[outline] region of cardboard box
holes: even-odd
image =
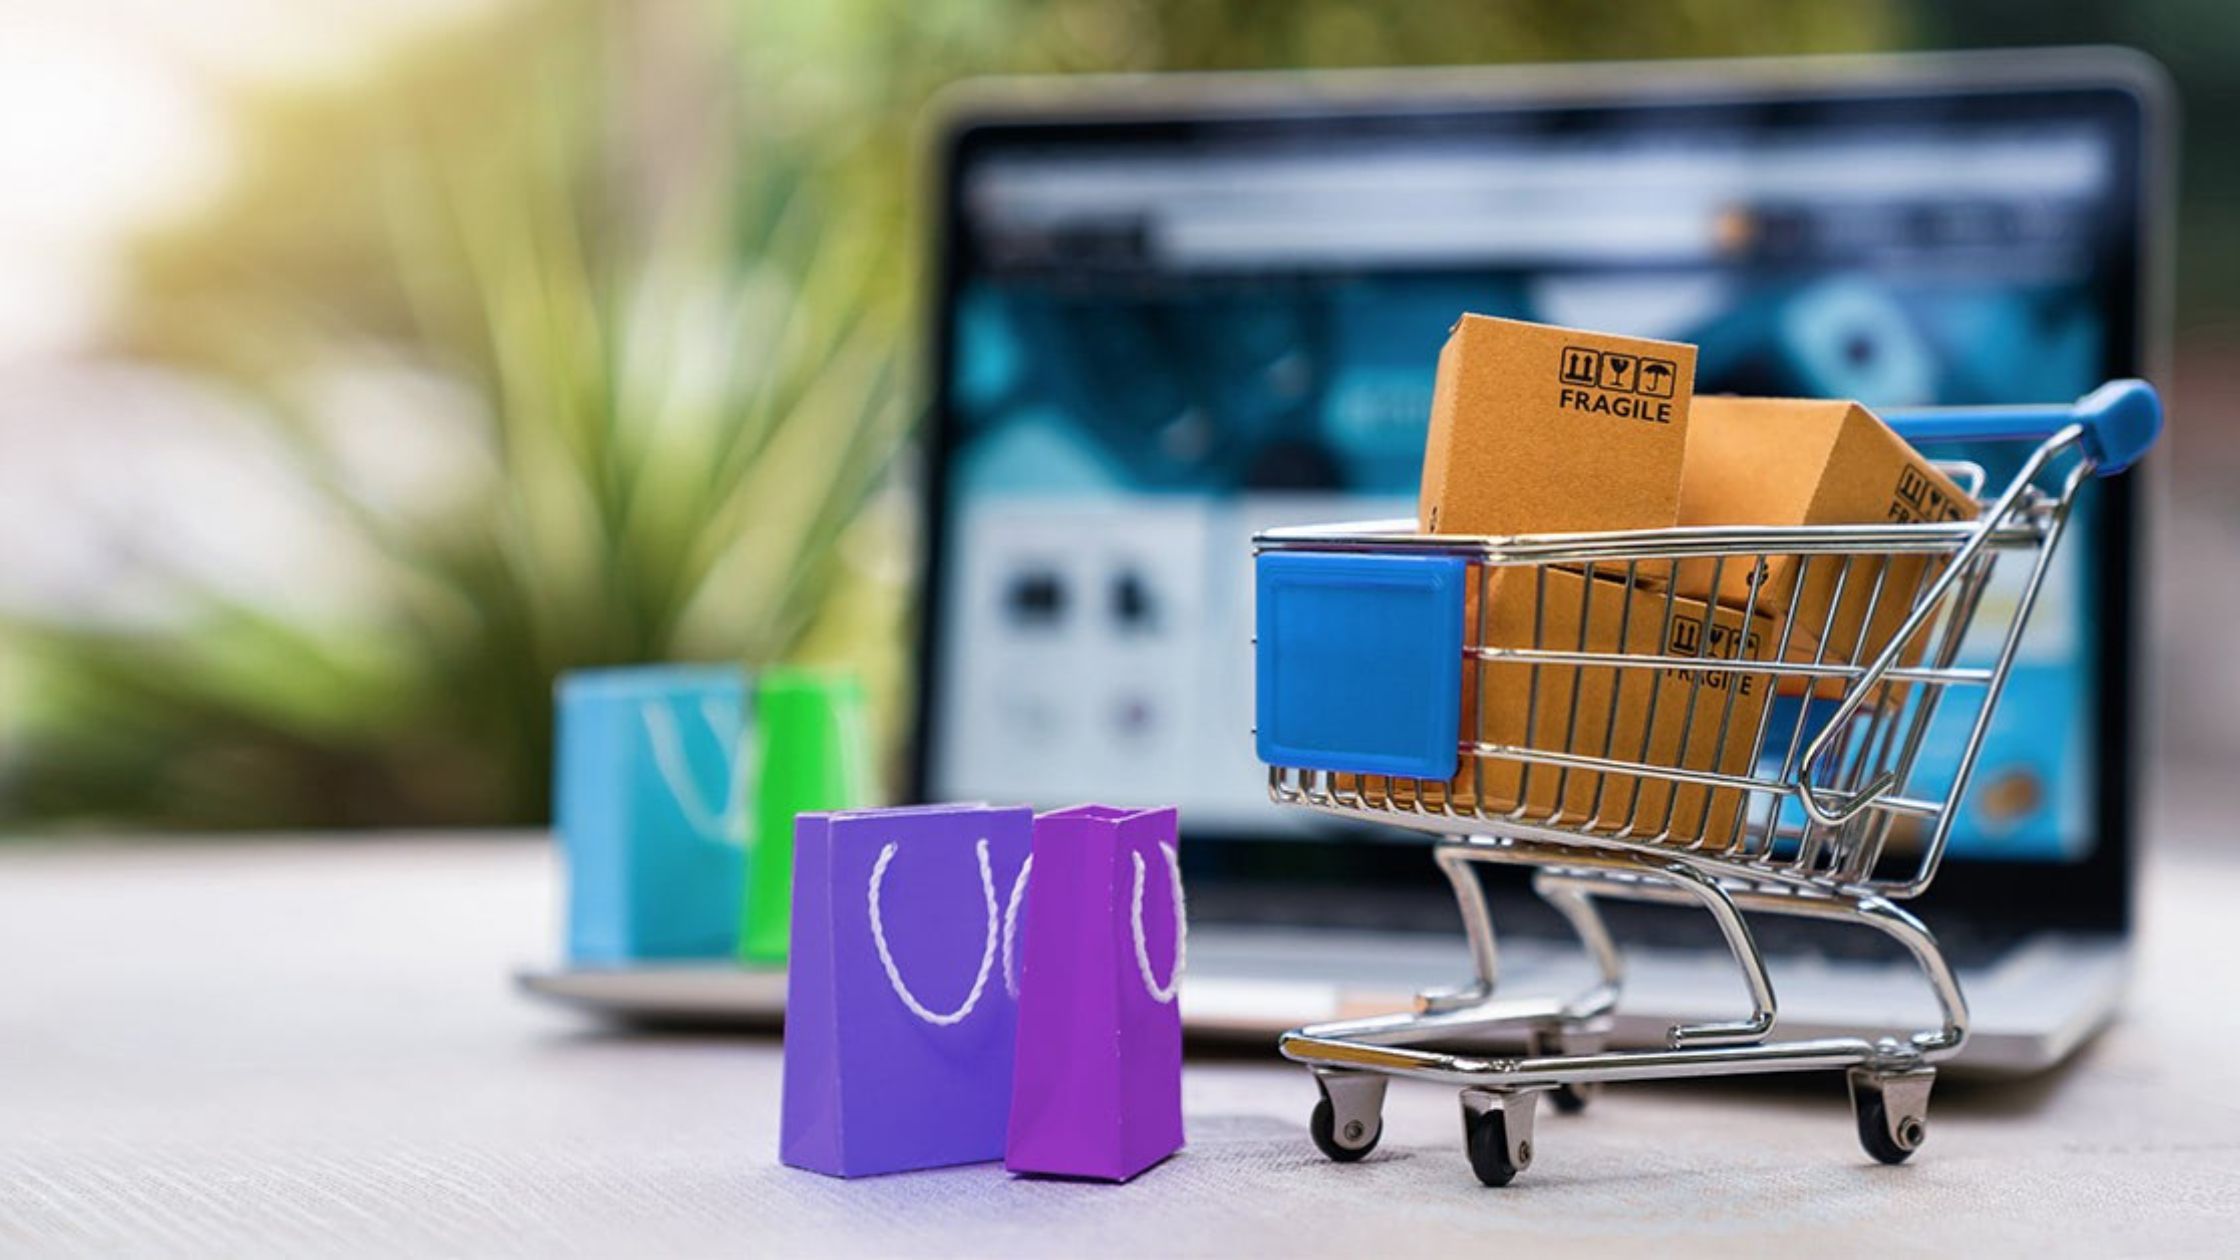
[[[1693,400],[1678,520],[1681,525],[1807,525],[1966,520],[1977,515],[1975,501],[1864,407],[1847,401],[1710,397]],[[1765,566],[1755,607],[1781,617],[1796,595],[1794,620],[1776,635],[1785,659],[1802,662],[1845,663],[1871,661],[1894,637],[1933,571],[1926,556],[1852,562],[1837,605],[1837,584],[1845,566],[1834,557],[1775,556]],[[1738,608],[1750,607],[1754,565],[1731,557],[1722,566],[1700,559],[1678,565],[1672,580],[1678,593]],[[1841,696],[1841,680],[1827,679],[1811,685],[1818,697]],[[1901,658],[1904,665],[1917,663],[1927,643],[1917,638]],[[1802,680],[1786,680],[1781,690],[1795,695],[1807,689]]]
[[[1469,661],[1464,666],[1462,736],[1480,743],[1735,775],[1749,774],[1770,689],[1769,675],[1722,675],[1683,670]],[[1770,652],[1773,619],[1736,610],[1668,594],[1662,589],[1564,568],[1511,567],[1494,570],[1482,637],[1474,597],[1466,610],[1465,640],[1495,646],[1598,653],[1655,654],[1761,660]],[[1732,833],[1745,793],[1640,775],[1531,764],[1503,756],[1469,757],[1446,785],[1341,776],[1339,790],[1357,787],[1372,803],[1441,812],[1448,808],[1503,813],[1525,804],[1519,821],[1581,827],[1643,840],[1660,835],[1682,843],[1706,836],[1721,844]]]
[[[1419,500],[1419,526],[1424,532],[1487,535],[1669,527],[1677,518],[1696,357],[1696,347],[1466,314],[1454,326],[1440,356]]]

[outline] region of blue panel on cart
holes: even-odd
[[[1449,779],[1457,769],[1464,605],[1469,566],[1452,557],[1271,551],[1256,561],[1256,732],[1258,757],[1270,765],[1430,779]]]

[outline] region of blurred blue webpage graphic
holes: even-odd
[[[936,733],[937,781],[950,794],[1139,789],[1211,825],[1274,830],[1286,825],[1264,802],[1264,771],[1251,759],[1250,534],[1255,527],[1412,513],[1437,354],[1449,326],[1462,310],[1687,341],[1701,346],[1697,393],[1857,398],[1873,406],[2072,400],[2099,383],[2106,369],[2099,275],[2086,251],[2041,251],[1968,264],[1628,267],[1530,261],[1471,269],[1282,266],[1063,275],[989,267],[959,291],[949,387],[957,453],[946,494],[962,575],[942,610],[947,693]],[[2046,860],[2082,858],[2091,847],[2095,637],[2097,490],[2087,487],[2020,652],[1951,842],[1956,855]],[[1933,722],[1921,763],[1953,772],[1974,711],[1955,703]],[[2025,448],[1973,444],[1925,452],[1982,463],[1994,489],[2017,469]],[[1997,571],[1978,623],[1997,624],[2024,576],[2018,563]],[[1962,645],[1963,661],[1985,664],[1998,645],[1979,632]]]

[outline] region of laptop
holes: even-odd
[[[1193,916],[1184,1015],[1194,1036],[1264,1039],[1295,1025],[1390,1008],[1469,976],[1457,909],[1418,832],[1344,824],[1272,806],[1251,737],[1251,534],[1274,525],[1412,515],[1435,360],[1447,327],[1462,310],[1698,343],[1698,392],[1847,397],[1888,406],[2071,400],[2109,377],[2159,375],[2167,91],[2153,63],[2121,51],[1344,75],[1008,82],[977,85],[951,98],[939,136],[930,415],[925,434],[923,600],[913,799],[1176,804]],[[1958,1070],[2021,1074],[2057,1064],[2110,1018],[2124,987],[2140,801],[2141,481],[2134,476],[2090,487],[2023,645],[1934,890],[1913,904],[1960,966],[1975,1025]],[[1784,919],[1756,923],[1779,989],[1783,1035],[1892,1030],[1934,1022],[1934,1002],[1912,965],[1875,932]],[[1739,1014],[1744,990],[1714,926],[1682,909],[1609,907],[1631,967],[1616,1039],[1657,1042],[1671,1022]],[[769,1022],[783,1007],[783,974],[719,966],[528,974],[530,990],[629,1019]],[[1589,966],[1521,881],[1493,881],[1505,992],[1579,988]],[[1928,451],[2011,473],[2018,453],[1987,446]],[[1933,730],[1923,759],[1958,757],[1958,724]]]

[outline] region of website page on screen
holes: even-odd
[[[1301,819],[1269,805],[1252,745],[1251,533],[1269,525],[1412,516],[1436,359],[1448,326],[1463,310],[1698,343],[1698,393],[1854,397],[1874,406],[2064,400],[2089,391],[2106,373],[2105,203],[2115,182],[2110,141],[2088,126],[2002,126],[1877,127],[1781,136],[1649,135],[1329,144],[1294,152],[1265,143],[995,149],[963,171],[948,386],[947,569],[939,603],[939,706],[930,725],[932,788],[946,798],[1171,801],[1196,825],[1222,832],[1300,835]],[[1951,843],[1956,856],[2075,860],[2092,845],[2094,498],[2088,493],[2035,612]],[[1974,714],[1955,705],[1934,722],[1922,760],[1949,776]],[[1981,462],[1996,485],[2020,463],[2019,447],[1929,448],[1929,455]],[[2023,574],[2011,565],[1988,594],[1980,622],[1995,624]],[[1982,661],[1996,644],[1966,642],[1962,658]]]

